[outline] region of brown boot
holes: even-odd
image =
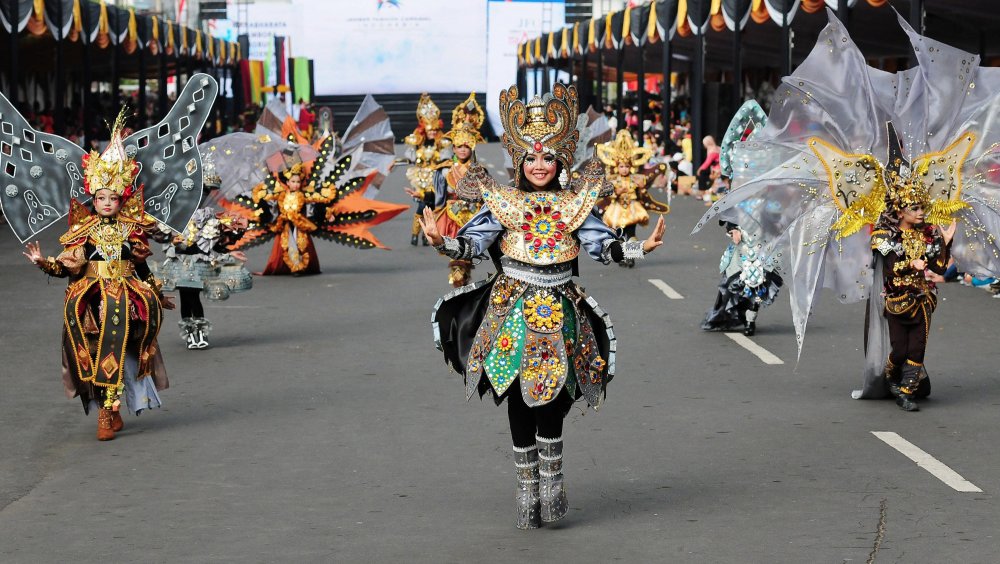
[[[119,432],[123,429],[124,425],[123,420],[118,410],[113,410],[112,415],[111,428],[115,433]]]
[[[100,441],[104,441],[113,440],[115,437],[115,433],[112,426],[112,410],[108,409],[100,409],[98,413],[98,420],[97,439]]]

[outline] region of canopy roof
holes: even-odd
[[[662,41],[669,37],[674,70],[684,70],[694,51],[696,35],[704,34],[706,41],[706,63],[709,68],[730,68],[732,63],[733,29],[742,28],[743,69],[780,67],[780,22],[786,18],[794,33],[793,62],[799,63],[807,56],[827,21],[826,8],[836,9],[839,0],[652,0],[647,3],[548,33],[518,45],[518,65],[529,67],[565,65],[570,58],[579,59],[586,53],[592,55],[602,48],[607,64],[615,64],[619,50],[623,50],[625,70],[637,71],[640,51],[644,51],[647,71],[662,66]],[[924,0],[926,35],[970,52],[990,57],[1000,57],[1000,33],[1000,19],[995,0]],[[909,13],[911,0],[847,0],[850,8],[849,21],[852,36],[868,58],[908,58],[912,53],[905,35],[896,23],[894,8],[906,17]]]

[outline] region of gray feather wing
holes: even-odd
[[[140,171],[136,183],[144,186],[145,211],[159,221],[178,231],[184,229],[193,214],[199,207],[202,195],[203,177],[202,163],[197,143],[198,135],[208,118],[218,92],[218,83],[208,74],[199,73],[192,76],[166,116],[156,125],[136,132],[125,139],[126,152],[140,164]]]
[[[34,130],[8,99],[0,93],[0,188],[0,205],[8,223],[22,244],[60,220],[68,213],[71,197],[84,199],[81,159],[85,153],[81,147],[62,137]]]

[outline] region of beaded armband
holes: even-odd
[[[455,260],[471,260],[473,257],[473,246],[464,238],[443,237],[443,243],[433,246],[437,251]]]
[[[42,271],[51,276],[60,277],[65,275],[66,273],[65,269],[63,265],[50,256],[45,261],[38,265]]]

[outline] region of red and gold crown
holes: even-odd
[[[90,195],[94,195],[96,191],[104,189],[109,190],[124,199],[128,198],[135,190],[134,181],[139,172],[139,166],[134,159],[127,155],[124,144],[126,108],[122,108],[111,129],[111,140],[102,154],[94,151],[84,155],[82,159],[85,192]]]

